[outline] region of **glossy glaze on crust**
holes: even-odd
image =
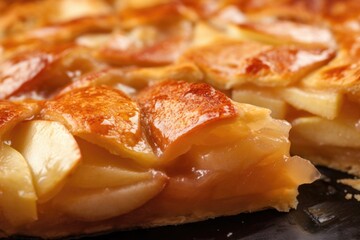
[[[166,155],[166,151],[178,142],[182,138],[199,128],[204,126],[209,123],[234,118],[239,114],[236,109],[231,100],[222,93],[205,84],[189,83],[181,81],[168,81],[150,87],[139,93],[137,100],[140,106],[142,113],[142,123],[146,130],[147,136],[154,150],[159,157]]]
[[[51,96],[59,89],[60,89],[77,77],[87,72],[96,68],[95,61],[91,58],[91,54],[83,48],[67,44],[55,45],[40,47],[35,50],[30,49],[28,50],[17,52],[0,63],[0,99],[4,99],[12,97],[19,98],[43,98]]]
[[[40,75],[55,59],[54,54],[43,52],[32,52],[34,53],[22,54],[0,64],[0,86],[1,90],[0,95],[0,99],[6,98],[14,94],[21,89],[28,88],[38,85],[42,80],[36,76]]]
[[[263,86],[286,86],[295,82],[311,71],[325,64],[334,57],[334,51],[326,48],[307,48],[292,46],[274,46],[251,42],[219,41],[203,47],[191,49],[182,57],[181,61],[188,61],[192,62],[205,72],[208,82],[222,89],[227,89],[247,83]]]
[[[338,53],[336,57],[324,67],[319,69],[301,81],[301,85],[309,89],[327,89],[344,93],[350,97],[354,101],[359,102],[360,92],[360,66],[358,62],[360,58],[360,33],[353,29],[343,28],[341,29],[337,27],[334,30],[334,35],[338,43]]]
[[[152,153],[147,146],[147,144],[143,137],[142,131],[140,125],[140,110],[136,103],[122,92],[115,89],[103,86],[97,87],[87,87],[73,90],[57,97],[53,100],[45,102],[44,108],[41,112],[42,117],[47,120],[59,121],[67,127],[74,135],[99,145],[107,149],[114,154],[120,154],[132,158],[143,158],[150,162],[152,159]]]
[[[11,102],[3,100],[0,100],[0,140],[4,139],[3,138],[3,134],[5,133],[13,127],[18,123],[26,119],[34,117],[38,112],[40,110],[40,106],[38,103],[29,101],[30,102]]]
[[[203,78],[203,74],[196,65],[189,63],[185,63],[183,64],[176,64],[162,67],[140,68],[134,68],[132,67],[120,69],[116,68],[106,68],[94,71],[84,75],[79,78],[78,79],[62,89],[60,93],[64,93],[73,89],[89,86],[107,85],[121,90],[130,95],[136,95],[139,90],[159,82],[165,81],[168,79],[177,80],[181,80],[185,79],[189,82],[200,82]]]

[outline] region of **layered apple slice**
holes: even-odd
[[[303,116],[293,120],[293,127],[290,135],[293,145],[292,151],[310,159],[315,163],[333,168],[359,176],[360,172],[360,166],[359,162],[360,152],[360,147],[359,143],[360,137],[359,125],[360,113],[356,105],[347,103],[336,118],[331,120],[316,116]]]
[[[55,237],[109,230],[184,223],[220,216],[256,211],[266,208],[275,208],[280,211],[288,211],[297,205],[298,186],[316,180],[319,175],[315,167],[301,157],[289,157],[290,144],[287,138],[290,125],[284,121],[271,119],[269,110],[250,105],[235,103],[225,95],[206,84],[177,81],[164,81],[140,92],[134,101],[119,90],[103,86],[89,86],[68,91],[44,103],[41,112],[31,119],[19,121],[15,128],[8,129],[7,146],[3,142],[1,162],[5,166],[16,164],[23,174],[16,177],[16,187],[28,192],[27,199],[8,192],[7,201],[1,202],[4,218],[0,218],[2,230],[8,234],[16,233],[34,236]],[[25,213],[10,214],[14,206],[11,199],[23,208]],[[6,181],[10,176],[0,180],[0,189],[6,194]]]
[[[82,153],[83,161],[79,166],[77,170],[70,176],[66,185],[60,194],[52,199],[52,204],[66,214],[75,219],[85,222],[93,222],[110,219],[130,212],[140,207],[153,198],[162,191],[168,181],[168,177],[162,172],[151,169],[142,168],[128,159],[111,154],[103,148],[80,139],[78,140]]]
[[[38,215],[37,212],[37,195],[34,186],[31,171],[27,162],[21,154],[9,145],[11,142],[9,139],[9,131],[22,121],[35,115],[39,110],[39,105],[34,102],[14,102],[0,101],[0,194],[0,217],[3,228],[15,229],[15,228],[36,220]]]
[[[27,161],[32,171],[35,185],[40,202],[46,201],[55,195],[59,190],[67,177],[73,170],[79,162],[81,158],[80,150],[74,138],[66,128],[61,124],[57,122],[38,120],[34,120],[21,123],[12,131],[11,142],[11,146],[18,150]]]
[[[99,108],[98,112],[86,112],[86,108],[97,107],[103,103],[104,109],[107,101],[113,100],[118,109],[124,108],[123,114],[116,112],[107,112],[117,125],[115,129],[129,134],[120,139],[113,147],[116,154],[120,152],[120,156],[109,153],[100,141],[100,147],[80,138],[75,139],[71,133],[74,129],[69,126],[68,130],[61,122],[45,120],[38,114],[39,106],[35,102],[18,104],[3,101],[2,108],[2,130],[4,142],[1,146],[1,162],[3,173],[0,184],[2,193],[1,202],[2,213],[0,217],[4,231],[9,234],[17,232],[29,226],[31,228],[49,219],[54,223],[59,215],[66,215],[73,219],[79,219],[85,222],[94,222],[125,214],[141,206],[158,194],[166,184],[168,177],[162,172],[139,165],[129,158],[129,154],[125,151],[115,149],[122,149],[129,143],[136,145],[136,140],[142,141],[139,125],[137,105],[125,96],[122,92],[99,88],[96,92],[98,97],[88,98],[89,105],[71,109],[72,113],[67,116],[76,120],[79,115],[75,111],[82,111],[83,118],[90,121],[78,121],[85,125],[97,117],[103,117],[107,115]],[[90,129],[85,136],[89,136],[95,139],[101,137],[101,132]],[[116,140],[115,130],[103,137]],[[140,138],[136,139],[130,135],[132,131],[140,131]],[[54,102],[48,102],[42,112],[47,112],[50,105],[55,109]],[[134,155],[144,147],[140,144]],[[66,99],[62,105],[67,108]],[[149,162],[153,161],[152,157],[147,157]],[[83,99],[73,97],[74,101]],[[62,111],[57,109],[60,116]],[[81,131],[81,126],[76,128]]]
[[[340,51],[335,55],[333,42],[335,37],[345,38],[341,36],[335,36],[325,29],[287,21],[270,20],[261,22],[245,22],[232,27],[229,32],[217,32],[222,36],[201,46],[189,49],[182,57],[179,62],[194,63],[204,74],[202,81],[207,82],[222,90],[231,90],[232,97],[235,101],[252,104],[270,109],[273,117],[286,120],[295,125],[290,135],[293,152],[311,159],[316,163],[328,166],[360,176],[360,166],[357,155],[356,137],[358,133],[357,123],[359,119],[358,108],[359,96],[359,64],[355,63],[358,59],[356,34],[346,39],[350,44],[343,43],[339,45]],[[321,35],[316,43],[311,40],[309,45],[308,39],[317,38],[316,31]],[[292,31],[303,32],[303,36],[293,34]],[[282,28],[287,28],[287,32],[282,32]],[[279,41],[286,44],[279,46]]]
[[[160,200],[160,205],[168,217],[181,213],[188,217],[188,222],[213,216],[233,214],[244,211],[254,211],[265,208],[272,207],[282,211],[287,211],[296,205],[297,185],[304,183],[308,183],[314,180],[318,175],[314,167],[307,161],[297,157],[290,157],[288,152],[290,146],[287,137],[290,126],[285,122],[272,119],[268,110],[245,104],[237,104],[218,91],[205,84],[196,84],[170,81],[159,84],[140,93],[138,98],[143,114],[147,136],[151,138],[152,147],[163,162],[171,181],[161,196],[167,200]],[[158,206],[156,202],[151,203]]]
[[[37,220],[37,196],[35,191],[29,166],[23,156],[13,148],[5,144],[0,144],[0,189],[1,193],[0,200],[0,208],[2,217],[0,219],[5,218],[2,221],[2,226],[10,227],[11,228],[21,226]]]

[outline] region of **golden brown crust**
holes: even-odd
[[[220,92],[205,84],[188,83],[181,81],[167,81],[148,88],[139,93],[137,97],[142,113],[142,122],[146,130],[147,136],[154,150],[158,156],[162,156],[167,149],[189,133],[211,122],[219,121],[236,117],[238,113],[235,107],[230,99]]]
[[[0,63],[0,87],[3,91],[0,91],[0,99],[12,97],[23,97],[32,92],[36,92],[39,96],[48,97],[55,93],[59,89],[63,87],[79,75],[95,68],[92,59],[88,57],[90,54],[83,49],[83,48],[67,44],[55,46],[52,45],[32,50],[21,51],[6,59]],[[36,95],[32,97],[36,99]]]
[[[333,50],[325,48],[308,48],[293,46],[274,46],[251,42],[221,41],[202,47],[191,49],[183,56],[181,61],[189,61],[194,63],[206,73],[208,82],[222,89],[227,89],[247,83],[263,86],[286,86],[294,83],[306,74],[331,60],[335,54]],[[302,60],[306,57],[306,61]]]
[[[59,121],[67,127],[75,136],[79,136],[91,142],[98,144],[116,154],[123,154],[132,158],[136,158],[136,156],[144,154],[151,158],[151,155],[146,146],[140,126],[140,111],[136,103],[122,92],[115,89],[103,86],[97,87],[89,87],[76,89],[59,96],[52,100],[45,103],[44,108],[41,112],[43,118],[47,120]]]
[[[3,140],[3,134],[10,130],[13,127],[18,123],[28,118],[32,118],[33,117],[37,114],[40,109],[40,107],[39,103],[30,101],[28,102],[11,102],[3,100],[0,100],[0,140]]]
[[[54,54],[44,52],[40,52],[24,53],[18,55],[4,62],[2,62],[0,68],[4,70],[0,72],[0,87],[2,90],[0,93],[0,99],[4,99],[22,91],[24,92],[41,83],[41,79],[38,77],[56,58]]]

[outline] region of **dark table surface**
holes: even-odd
[[[351,177],[345,174],[325,168],[318,168],[323,173],[324,178],[308,185],[301,186],[298,198],[299,202],[298,208],[287,213],[280,213],[274,210],[269,210],[253,213],[246,213],[231,217],[224,217],[206,221],[177,226],[161,227],[150,229],[139,230],[111,233],[80,238],[84,240],[104,239],[111,240],[119,239],[126,240],[208,240],[269,239],[282,239],[286,240],[305,239],[324,239],[328,240],[337,239],[360,239],[360,202],[354,199],[348,200],[345,199],[346,192],[354,194],[360,193],[352,189],[336,182],[337,179]]]

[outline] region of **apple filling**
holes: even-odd
[[[20,153],[6,144],[0,144],[0,152],[1,150],[0,161],[1,165],[0,172],[0,186],[1,192],[0,196],[1,214],[0,221],[3,217],[7,220],[3,224],[15,226],[20,226],[33,221],[37,220],[37,204],[36,206],[37,196],[34,187],[30,170],[26,161]]]
[[[317,178],[317,172],[309,162],[297,157],[290,157],[288,153],[290,145],[287,136],[290,127],[286,122],[270,119],[268,110],[242,105],[237,109],[243,113],[241,117],[212,124],[194,132],[177,146],[188,146],[184,154],[183,149],[175,147],[172,153],[176,157],[173,164],[147,169],[131,160],[109,153],[106,149],[78,138],[73,138],[63,126],[56,122],[36,120],[21,123],[11,134],[12,147],[5,145],[5,152],[10,151],[9,155],[16,156],[23,165],[23,172],[27,171],[29,191],[34,194],[18,203],[25,209],[20,214],[27,224],[35,234],[44,227],[53,232],[54,222],[63,221],[57,231],[74,231],[68,222],[82,226],[87,222],[97,222],[103,224],[126,227],[130,224],[146,225],[149,220],[156,225],[161,225],[161,219],[173,217],[191,216],[195,221],[210,216],[235,214],[240,211],[254,211],[270,207],[285,211],[296,206],[297,186],[304,183],[309,183]],[[28,136],[36,136],[34,141],[28,142]],[[23,155],[16,151],[11,148],[17,148]],[[34,186],[31,181],[30,171],[34,182]],[[36,205],[40,210],[36,214]],[[23,156],[27,158],[28,167]]]
[[[75,139],[63,125],[57,122],[40,120],[32,120],[23,122],[17,125],[6,140],[1,146],[1,152],[0,161],[3,173],[0,179],[1,193],[0,202],[2,207],[0,217],[9,232],[32,223],[43,225],[43,214],[54,222],[59,213],[81,221],[99,221],[125,214],[143,205],[163,190],[168,178],[164,173],[151,169],[145,169],[129,160],[109,153],[107,150],[80,139]]]
[[[272,202],[270,206],[281,211],[288,211],[291,207],[295,207],[297,203],[296,198],[297,193],[296,186],[302,183],[308,183],[316,178],[317,173],[311,164],[298,157],[290,157],[288,153],[290,145],[287,136],[290,127],[286,122],[274,120],[269,117],[269,111],[264,109],[241,105],[242,116],[230,121],[213,124],[200,130],[189,137],[189,150],[177,158],[177,163],[167,169],[168,175],[171,176],[169,185],[165,189],[161,196],[168,200],[159,200],[166,216],[173,211],[198,218],[209,212],[214,216],[219,213],[226,214],[232,214],[238,211],[252,211],[269,207],[268,202]],[[195,205],[196,212],[193,211]],[[234,186],[234,182],[238,183]]]
[[[332,167],[352,174],[359,175],[360,173],[359,161],[358,161],[360,154],[360,132],[358,127],[359,111],[352,105],[346,104],[343,109],[340,116],[332,120],[325,119],[317,116],[303,117],[298,118],[293,121],[293,127],[291,131],[290,138],[293,143],[292,152],[308,158],[318,164]]]
[[[311,160],[315,163],[348,172],[356,175],[360,175],[360,168],[355,156],[358,156],[360,137],[358,125],[358,120],[360,117],[360,113],[357,109],[356,104],[350,102],[344,98],[343,94],[337,91],[320,91],[310,90],[293,87],[276,90],[262,89],[255,87],[249,87],[233,90],[232,97],[236,101],[248,103],[268,108],[272,111],[272,116],[277,118],[289,120],[293,126],[290,135],[290,139],[292,143],[291,152]]]
[[[66,185],[62,191],[53,199],[52,204],[56,206],[71,217],[84,221],[99,221],[122,215],[131,211],[143,205],[162,191],[166,184],[168,177],[162,172],[152,169],[145,169],[129,160],[112,154],[102,148],[78,138],[78,142],[82,153],[82,162],[74,173],[70,176]]]
[[[184,223],[219,216],[250,212],[268,208],[275,208],[280,211],[286,211],[297,206],[298,186],[318,179],[318,172],[309,162],[299,157],[290,157],[288,135],[290,126],[286,121],[271,119],[269,110],[246,104],[235,103],[223,94],[204,84],[169,81],[158,84],[137,96],[137,101],[132,100],[119,91],[105,87],[90,87],[73,90],[45,103],[41,113],[26,121],[19,116],[16,126],[8,130],[7,137],[2,139],[0,162],[4,174],[0,178],[0,202],[2,230],[7,234],[24,234],[34,236],[53,237],[110,230]],[[186,113],[180,120],[174,122],[178,112]],[[150,150],[147,157],[140,152]],[[101,124],[106,122],[106,130]],[[105,144],[111,142],[111,148]]]

